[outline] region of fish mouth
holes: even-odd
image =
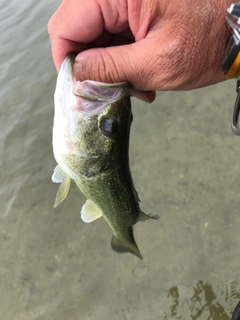
[[[72,93],[76,97],[78,101],[78,105],[80,110],[86,113],[93,113],[98,116],[105,107],[130,95],[130,87],[128,83],[124,82],[125,83],[111,84],[103,83],[90,80],[86,80],[81,82],[77,81],[74,83]]]
[[[130,91],[131,87],[128,82],[110,83],[105,83],[91,80],[77,81],[74,72],[74,67],[75,59],[77,55],[74,53],[69,53],[66,57],[62,65],[63,72],[68,75],[68,79],[71,78],[73,85],[73,94],[78,97],[92,101],[99,101],[111,103],[116,101],[126,96],[130,95]]]
[[[91,80],[77,81],[74,75],[74,67],[75,59],[77,55],[76,53],[69,53],[65,59],[65,61],[68,65],[68,67],[71,71],[72,80],[75,82],[73,93],[76,96],[91,101],[100,101],[105,102],[112,103],[126,96],[132,96],[149,103],[150,102],[146,97],[145,93],[132,87],[130,83],[125,81],[117,83],[105,83]]]
[[[77,81],[74,72],[74,65],[76,54],[69,53],[63,62],[59,71],[55,93],[55,104],[57,108],[62,109],[64,114],[72,113],[70,111],[76,111],[89,117],[98,116],[106,106],[122,99],[130,95],[131,86],[127,82],[115,83],[103,83],[91,80]]]
[[[90,80],[86,80],[81,82],[80,81],[76,81],[76,82],[73,89],[73,94],[78,97],[91,101],[108,102],[109,104],[119,100],[126,96],[130,95],[130,87],[128,83],[126,82],[111,84],[98,82]]]

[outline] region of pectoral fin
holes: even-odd
[[[83,206],[81,212],[81,218],[84,222],[89,223],[101,217],[102,216],[102,212],[91,200],[87,200],[85,204]]]
[[[62,182],[59,187],[57,193],[54,205],[54,208],[58,206],[67,196],[69,191],[71,182],[71,179],[66,173],[62,181]]]
[[[61,183],[63,180],[65,176],[65,172],[61,169],[59,165],[58,164],[55,168],[51,178],[54,183]]]

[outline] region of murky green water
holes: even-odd
[[[240,298],[240,178],[240,139],[231,133],[230,121],[235,83],[230,82],[192,92],[180,93],[159,93],[156,101],[151,106],[134,99],[133,104],[134,120],[132,128],[130,157],[133,177],[142,202],[142,210],[160,215],[160,220],[136,224],[135,230],[136,239],[145,260],[141,261],[129,254],[119,256],[110,249],[111,231],[103,219],[90,224],[84,224],[78,215],[85,200],[75,186],[66,200],[58,209],[52,209],[57,188],[50,179],[55,163],[52,153],[51,138],[53,115],[53,97],[56,75],[51,58],[49,41],[46,30],[47,21],[60,1],[31,1],[25,2],[0,0],[0,23],[1,35],[0,58],[0,148],[1,152],[0,167],[0,319],[9,320],[83,320],[106,320],[110,319],[137,320],[179,319],[190,320],[229,320],[231,313]]]

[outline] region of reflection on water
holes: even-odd
[[[171,311],[171,317],[176,316],[177,314],[177,308],[179,304],[179,294],[178,287],[172,287],[171,289],[170,287],[167,297],[169,297],[167,298],[172,297],[173,301],[173,303],[170,309]]]
[[[212,320],[230,320],[230,316],[236,304],[236,300],[240,300],[239,283],[236,281],[231,282],[227,285],[225,287],[213,286],[206,282],[200,280],[196,284],[190,291],[187,287],[189,297],[190,298],[186,299],[186,288],[183,286],[175,286],[169,289],[167,296],[169,305],[169,312],[164,314],[164,319],[174,319],[197,320],[201,319]],[[189,314],[187,315],[185,310],[189,310]],[[225,306],[229,306],[226,308]]]

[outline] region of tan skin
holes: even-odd
[[[221,69],[221,64],[224,50],[228,35],[224,21],[226,9],[236,1],[224,0],[91,0],[63,0],[61,4],[50,20],[48,27],[51,41],[53,60],[58,71],[67,53],[72,52],[79,53],[76,59],[74,69],[77,79],[82,80],[86,79],[110,83],[128,81],[138,90],[145,91],[146,98],[150,103],[155,97],[154,91],[163,90],[188,90],[217,83],[225,79]]]

